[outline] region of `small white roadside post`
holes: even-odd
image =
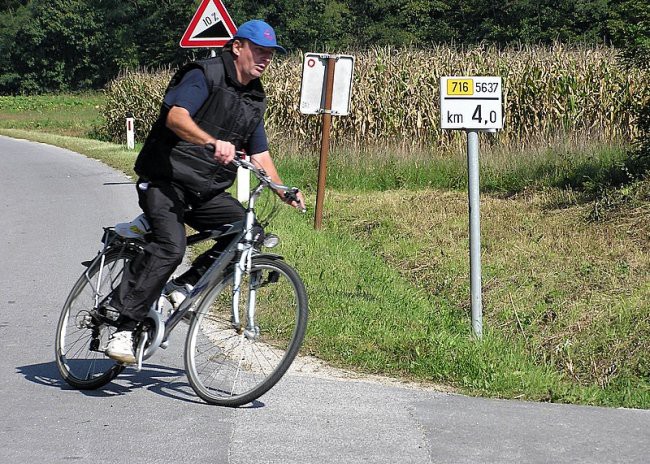
[[[133,150],[135,145],[134,138],[134,121],[133,114],[129,112],[126,116],[126,131],[127,149]]]
[[[482,303],[481,280],[480,237],[479,139],[478,132],[493,132],[503,128],[502,97],[502,84],[501,77],[476,77],[441,77],[440,84],[441,129],[464,130],[468,133],[467,150],[469,180],[468,184],[469,214],[470,266],[472,329],[477,338],[482,338]]]

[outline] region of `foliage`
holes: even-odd
[[[117,69],[108,77],[114,77],[117,71],[142,67],[159,67],[182,64],[193,56],[193,52],[179,47],[179,41],[197,7],[196,2],[184,0],[132,0],[128,2],[117,2],[110,0],[100,0],[99,4],[105,18],[105,27],[115,36],[114,47],[109,51]]]
[[[126,139],[125,128],[125,116],[130,113],[135,117],[135,138],[142,143],[159,114],[165,89],[171,76],[169,70],[155,72],[125,72],[107,85],[105,92],[106,99],[102,109],[102,115],[105,121],[104,125],[100,130],[101,138],[125,144]]]
[[[650,14],[646,0],[521,0],[487,3],[475,0],[227,0],[227,7],[237,24],[252,18],[262,18],[274,25],[281,42],[292,51],[335,51],[354,48],[365,49],[374,46],[406,47],[413,46],[424,48],[443,43],[474,45],[483,42],[504,46],[508,44],[549,44],[559,41],[566,43],[611,44],[618,46],[634,43],[647,50],[647,26]],[[196,55],[203,56],[205,51],[180,49],[178,43],[200,0],[133,0],[122,2],[107,0],[2,0],[0,6],[0,93],[7,94],[75,90],[101,87],[124,69],[157,68],[178,65]]]
[[[337,44],[347,44],[346,28],[351,18],[349,8],[346,1],[336,0],[288,0],[278,1],[264,0],[256,2],[245,0],[233,0],[226,3],[236,25],[249,19],[256,18],[262,18],[274,26],[278,35],[280,43],[287,48],[294,49],[317,47],[331,48]]]
[[[650,261],[647,254],[649,225],[642,215],[648,213],[647,195],[644,209],[630,211],[637,220],[631,224],[619,219],[614,222],[585,223],[585,209],[577,206],[548,212],[543,192],[503,200],[486,195],[482,200],[483,321],[490,341],[502,340],[514,350],[500,351],[504,357],[522,348],[538,366],[561,373],[563,386],[552,383],[537,384],[539,394],[552,401],[569,401],[575,393],[584,402],[607,396],[642,407],[650,407],[650,392],[648,355],[650,330],[649,283]],[[334,212],[326,217],[327,231],[340,234],[341,240],[352,236],[364,251],[380,258],[416,288],[408,297],[420,291],[429,297],[429,312],[424,312],[409,298],[402,307],[407,316],[393,323],[395,314],[382,311],[381,321],[392,326],[383,333],[370,323],[363,338],[374,337],[368,344],[379,349],[410,373],[428,370],[427,376],[445,370],[448,360],[434,348],[441,335],[455,331],[452,321],[464,321],[469,326],[469,289],[466,228],[467,198],[461,192],[417,191],[404,189],[397,191],[359,193],[331,192],[326,210]],[[502,370],[507,360],[487,360],[482,366],[485,383],[458,377],[458,383],[490,388],[504,385],[510,369]],[[511,383],[516,395],[517,384],[530,382],[531,367],[525,367]],[[388,334],[401,333],[403,342],[395,346],[387,345]],[[372,279],[371,294],[386,283]],[[364,341],[359,339],[354,354],[363,351]],[[381,302],[390,307],[390,298],[376,298]],[[327,273],[327,289],[332,285],[331,273]],[[461,366],[444,373],[452,376]],[[535,391],[529,383],[525,390]]]
[[[75,0],[32,0],[23,7],[15,1],[0,11],[0,62],[3,70],[0,76],[0,93],[38,93],[101,88],[109,80],[115,77],[121,69],[182,63],[193,56],[193,52],[181,49],[176,45],[196,7],[183,0],[134,0],[130,2]]]
[[[12,72],[3,75],[2,83],[7,87],[30,93],[92,88],[101,85],[103,70],[106,65],[102,51],[105,43],[109,42],[107,34],[103,27],[103,19],[87,0],[34,0],[21,10],[19,15],[23,20],[15,30],[15,37],[21,38],[11,43],[8,52],[9,60],[12,64]]]
[[[616,16],[610,21],[610,28],[622,44],[621,54],[627,65],[631,70],[640,69],[650,72],[650,3],[644,0],[626,0],[621,2],[621,7]],[[641,87],[637,104],[632,107],[632,111],[638,121],[639,130],[637,140],[637,149],[630,154],[629,159],[621,167],[628,179],[643,178],[650,170],[650,89]],[[614,186],[619,184],[614,182]]]

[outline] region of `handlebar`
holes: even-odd
[[[236,151],[236,158],[231,162],[234,166],[245,168],[254,174],[260,182],[262,184],[275,190],[284,192],[284,198],[294,202],[299,203],[298,196],[299,189],[295,187],[291,187],[273,182],[266,172],[249,161],[243,158],[246,154],[242,151]],[[204,145],[204,149],[211,154],[213,154],[215,150],[215,146],[209,143]],[[306,212],[306,208],[302,208],[301,212]]]

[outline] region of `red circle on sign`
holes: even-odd
[[[314,67],[315,63],[315,60],[312,58],[310,58],[307,63],[309,67]]]

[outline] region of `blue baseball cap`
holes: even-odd
[[[270,48],[272,48],[283,53],[287,53],[284,48],[277,44],[275,32],[271,26],[262,20],[250,20],[241,25],[233,37],[233,39],[246,39],[259,46]]]

